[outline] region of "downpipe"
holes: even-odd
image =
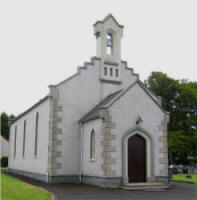
[[[83,125],[84,124],[80,123],[80,127],[81,141],[81,152],[80,167],[80,174],[79,178],[80,182],[82,182],[83,168]]]

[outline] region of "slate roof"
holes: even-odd
[[[83,117],[79,122],[83,123],[85,122],[96,118],[99,117],[99,110],[100,108],[105,106],[106,105],[116,97],[122,92],[122,90],[118,90],[120,91],[117,91],[109,95],[98,104]]]
[[[12,124],[22,117],[36,107],[49,98],[51,97],[48,95],[47,95],[43,98],[39,100],[41,101],[39,101],[28,109],[22,113],[17,116],[12,122],[11,120],[11,124]]]
[[[99,117],[99,110],[101,107],[105,107],[107,108],[111,106],[113,104],[120,98],[130,89],[136,84],[138,84],[146,93],[152,100],[161,110],[163,112],[168,115],[169,113],[165,111],[159,103],[158,104],[157,98],[141,81],[137,80],[138,81],[133,82],[129,87],[123,90],[123,89],[109,95],[96,106],[82,118],[79,122],[83,123],[93,119],[95,119]]]

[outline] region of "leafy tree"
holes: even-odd
[[[8,140],[9,138],[9,120],[13,120],[15,117],[12,113],[10,116],[4,112],[3,113],[2,112],[0,116],[1,120],[1,134],[7,138]]]
[[[181,80],[181,81],[173,79],[169,77],[165,74],[161,72],[152,72],[151,74],[145,82],[148,88],[152,90],[156,95],[161,97],[162,101],[162,105],[164,109],[170,113],[170,121],[168,125],[168,137],[169,153],[169,157],[170,163],[181,164],[186,164],[189,162],[188,157],[191,156],[196,157],[197,127],[197,82],[188,82],[188,80]]]
[[[169,132],[168,133],[168,138],[169,156],[169,160],[171,164],[189,164],[190,160],[189,162],[188,156],[190,155],[196,156],[191,153],[194,152],[192,148],[195,144],[195,136],[189,136],[182,131],[171,131]]]

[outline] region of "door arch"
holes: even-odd
[[[154,140],[152,136],[146,131],[145,130],[138,127],[137,128],[131,129],[130,129],[123,135],[122,140],[122,172],[123,184],[125,184],[129,183],[128,168],[128,142],[129,138],[131,138],[136,135],[140,136],[145,140],[146,146],[145,144],[146,154],[146,182],[151,182],[154,178],[154,169],[155,165],[154,154]]]
[[[129,138],[128,139],[128,146],[127,144],[128,152],[127,150],[128,154],[128,181],[131,182],[145,182],[146,180],[146,143],[145,139],[141,136],[137,134],[135,134],[135,135]]]

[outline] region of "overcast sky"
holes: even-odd
[[[129,67],[134,68],[134,72],[139,73],[141,81],[144,81],[152,71],[160,71],[168,74],[168,76],[178,79],[188,79],[191,81],[197,81],[197,5],[197,1],[165,0],[81,0],[62,1],[56,0],[53,1],[49,0],[18,1],[2,0],[0,3],[0,37],[0,89],[1,93],[0,102],[0,112],[4,111],[10,114],[12,113],[16,115],[24,111],[35,103],[41,98],[48,94],[48,85],[57,83],[65,79],[76,72],[77,66],[82,66],[85,61],[89,61],[91,57],[96,55],[96,40],[93,34],[93,29],[92,25],[98,20],[102,20],[108,13],[112,13],[119,23],[125,26],[122,42],[122,59],[128,61]]]

